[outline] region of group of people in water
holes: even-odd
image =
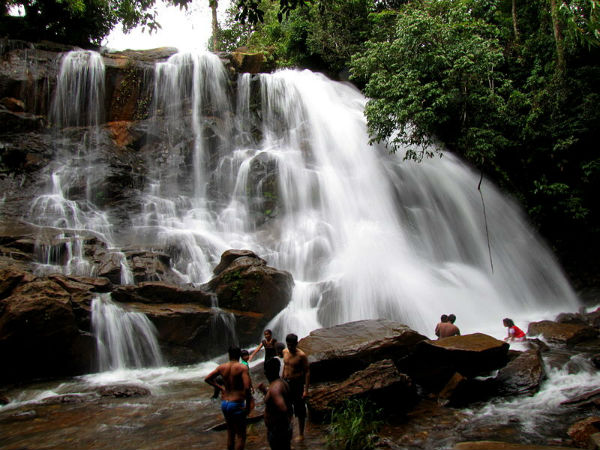
[[[272,450],[287,450],[291,449],[292,429],[292,417],[297,416],[299,439],[303,439],[306,415],[305,398],[308,394],[310,373],[307,355],[297,347],[299,338],[294,334],[287,334],[285,345],[274,338],[271,330],[267,329],[264,333],[264,338],[252,353],[235,346],[228,348],[229,361],[220,365],[205,378],[206,382],[214,387],[216,395],[221,397],[221,408],[228,430],[227,444],[228,450],[243,450],[246,438],[246,418],[254,406],[252,382],[250,376],[249,363],[261,349],[265,351],[264,372],[269,385],[261,383],[256,387],[264,396],[264,419],[267,430],[267,439]],[[455,324],[456,318],[454,314],[443,314],[435,329],[435,335],[440,339],[460,335],[460,330]],[[506,341],[524,341],[526,334],[509,318],[504,318],[503,323],[508,330]]]
[[[306,407],[304,399],[308,394],[310,375],[307,355],[301,350],[297,348],[298,338],[296,334],[287,334],[285,345],[274,338],[271,330],[264,330],[264,338],[259,345],[252,353],[235,346],[228,348],[229,361],[220,365],[205,378],[206,382],[214,387],[221,397],[221,408],[227,427],[227,450],[241,450],[245,447],[246,433],[246,418],[254,406],[252,385],[249,368],[249,363],[262,348],[265,354],[264,372],[269,385],[261,383],[256,387],[264,396],[264,419],[267,430],[267,439],[272,450],[287,450],[291,449],[292,429],[292,416],[297,416],[299,439],[303,439],[306,415]]]
[[[440,339],[453,336],[460,336],[460,329],[455,325],[456,317],[453,313],[448,315],[444,314],[440,317],[440,321],[435,328],[435,335]],[[512,319],[508,318],[503,318],[503,325],[508,329],[508,334],[504,341],[515,341],[517,342],[526,340],[526,333],[518,327],[517,327]]]

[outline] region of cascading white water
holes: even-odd
[[[111,301],[110,294],[104,294],[92,300],[91,326],[97,345],[99,370],[104,371],[131,368],[158,367],[164,364],[156,336],[157,332],[153,324],[143,313],[126,311]]]
[[[62,272],[69,274],[94,276],[94,268],[84,255],[84,240],[96,235],[117,254],[121,262],[122,284],[133,283],[133,277],[123,254],[114,248],[111,223],[106,213],[100,210],[95,203],[96,188],[104,181],[106,175],[105,162],[100,158],[101,126],[104,121],[105,68],[102,57],[99,53],[91,51],[74,51],[63,54],[49,118],[54,127],[56,150],[56,159],[50,168],[50,182],[47,192],[34,199],[28,218],[34,224],[64,231],[50,245],[46,242],[37,245],[41,262],[38,266],[38,273]]]
[[[172,193],[164,183],[146,196],[146,205],[152,205],[152,222],[145,220],[147,233],[184,250],[177,268],[193,282],[206,281],[221,252],[228,248],[250,248],[268,261],[272,266],[291,271],[296,282],[292,303],[270,324],[279,336],[292,331],[301,336],[316,328],[357,319],[385,317],[403,322],[428,335],[442,313],[455,313],[463,332],[494,329],[502,331],[501,320],[508,315],[522,321],[536,315],[575,309],[579,303],[552,255],[527,224],[519,208],[487,181],[481,185],[487,213],[493,272],[491,266],[481,200],[477,189],[480,177],[451,154],[418,163],[403,161],[403,154],[390,155],[384,148],[370,145],[363,111],[366,99],[351,86],[330,81],[323,76],[306,71],[285,71],[260,76],[262,105],[259,116],[249,117],[249,76],[240,77],[236,120],[229,122],[229,102],[211,101],[209,106],[192,95],[190,104],[218,118],[210,123],[197,123],[203,115],[193,113],[194,139],[208,142],[198,130],[211,130],[217,137],[215,147],[206,148],[211,155],[209,166],[196,167],[202,160],[194,157],[193,191]],[[180,86],[185,72],[198,66],[197,59],[180,56],[158,78],[155,97],[177,99],[176,104],[186,103],[171,93],[172,86]],[[260,121],[261,139],[253,140],[246,121]],[[165,123],[180,124],[186,119],[182,111],[170,111]],[[221,68],[206,64],[201,76],[220,78]],[[228,134],[222,127],[237,125],[230,147],[219,138]],[[208,190],[198,189],[196,173],[203,173],[210,181]],[[217,99],[224,96],[223,85],[218,81],[213,87]],[[162,179],[173,179],[181,173],[160,173]],[[201,88],[187,85],[188,92],[197,93]],[[206,54],[193,57],[212,60],[216,57]],[[198,82],[194,75],[186,83]]]

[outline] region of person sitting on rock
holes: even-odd
[[[503,340],[508,341],[513,341],[520,342],[525,340],[526,336],[525,332],[515,325],[512,319],[508,318],[503,318],[503,325],[508,328],[508,336]]]
[[[452,322],[456,320],[456,316],[454,314],[450,314],[447,318],[447,322],[440,322],[439,327],[439,337],[440,339],[453,336],[459,336],[460,332],[459,328]]]

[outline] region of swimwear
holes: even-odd
[[[226,420],[231,420],[235,419],[237,420],[245,418],[246,414],[245,401],[240,401],[236,402],[223,400],[221,404],[221,409],[224,416]]]

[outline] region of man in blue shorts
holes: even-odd
[[[251,385],[248,367],[239,362],[241,351],[239,347],[229,347],[229,362],[220,365],[204,379],[209,384],[220,390],[222,394],[222,401],[221,408],[226,422],[228,435],[227,440],[227,446],[228,450],[243,450],[245,446],[246,436],[246,417],[250,411],[252,396],[250,388]],[[223,385],[216,380],[219,375],[223,378]]]

